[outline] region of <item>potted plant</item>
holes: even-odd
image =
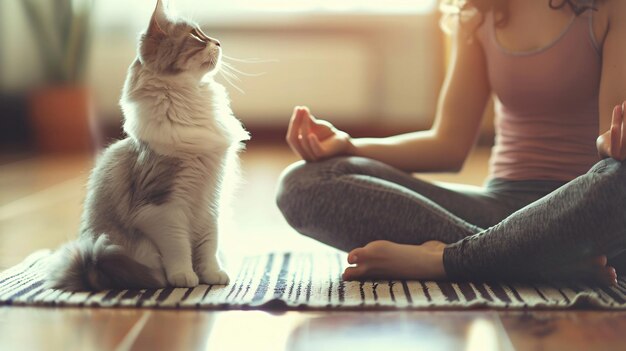
[[[51,1],[31,0],[20,0],[29,21],[33,36],[39,49],[45,76],[45,84],[31,92],[29,99],[30,121],[39,151],[59,153],[84,152],[92,149],[90,126],[92,111],[89,91],[84,81],[84,77],[90,32],[90,23],[92,0],[55,0]]]

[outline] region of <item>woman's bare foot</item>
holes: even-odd
[[[355,265],[345,269],[343,276],[343,280],[378,279],[417,279],[442,280],[447,278],[443,264],[443,250],[447,244],[437,241],[428,241],[421,245],[405,245],[382,240],[371,242],[364,247],[352,250],[348,256],[348,263]],[[607,256],[598,256],[577,263],[551,270],[539,278],[561,280],[590,280],[605,285],[617,285],[617,275],[615,269],[607,265]]]
[[[612,267],[607,265],[607,256],[598,256],[583,260],[577,263],[568,265],[551,270],[548,271],[544,276],[544,278],[553,280],[574,281],[584,280],[605,285],[617,285],[617,275],[616,270]]]
[[[430,241],[420,245],[405,245],[382,240],[372,242],[363,247],[352,250],[348,256],[348,263],[355,265],[347,268],[343,274],[343,280],[376,279],[418,279],[441,280],[446,278],[443,262],[443,251],[446,245],[437,241]]]

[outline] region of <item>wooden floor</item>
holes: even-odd
[[[276,313],[257,311],[169,311],[122,309],[79,309],[0,307],[0,350],[276,350],[309,350],[313,351],[352,350],[594,350],[626,350],[626,313],[593,311],[536,311],[528,312],[483,310],[451,311],[346,312],[298,312]],[[93,160],[87,156],[67,157],[34,157],[0,166],[0,270],[17,263],[32,251],[42,248],[53,248],[76,235],[84,192],[84,184]],[[236,260],[242,255],[274,250],[328,251],[332,249],[296,234],[285,224],[274,204],[274,194],[277,178],[281,170],[295,159],[284,147],[252,146],[243,156],[245,182],[234,204],[235,221],[222,240],[227,260]],[[486,173],[487,149],[477,149],[460,175],[430,174],[422,177],[433,180],[480,184]]]

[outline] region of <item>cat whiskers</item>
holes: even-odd
[[[275,63],[280,61],[273,59],[264,59],[254,58],[242,59],[229,56],[223,54],[222,57],[227,60],[242,63]]]
[[[250,73],[242,71],[236,68],[230,63],[223,61],[222,62],[223,67],[227,69],[228,72],[234,75],[236,73],[246,76],[251,77],[257,77],[261,76],[265,74],[265,72],[259,73]]]
[[[243,94],[245,94],[245,92],[231,80],[235,80],[239,82],[242,80],[236,75],[236,74],[231,71],[229,71],[228,64],[222,61],[221,68],[219,71],[220,75],[234,88],[238,91]]]
[[[244,94],[246,93],[233,81],[242,82],[238,75],[242,75],[250,77],[258,77],[263,75],[266,73],[250,73],[242,71],[234,67],[232,63],[227,62],[227,60],[231,60],[236,61],[250,63],[262,62],[263,61],[258,61],[242,60],[222,55],[221,68],[219,71],[223,78],[232,86],[241,93]]]

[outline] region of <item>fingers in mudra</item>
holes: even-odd
[[[624,135],[626,135],[626,125],[624,122],[624,115],[626,102],[620,105],[616,105],[613,111],[610,133],[610,151],[611,157],[617,160],[623,161],[626,157],[626,140],[624,140]]]

